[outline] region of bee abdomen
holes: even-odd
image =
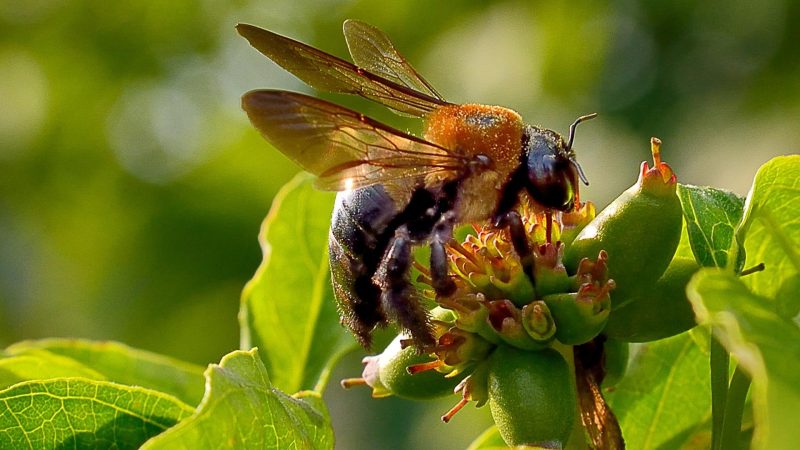
[[[349,192],[338,193],[333,214],[329,239],[330,262],[333,287],[339,310],[342,323],[352,331],[363,346],[369,347],[371,340],[371,333],[375,326],[385,326],[387,319],[380,302],[381,290],[372,280],[390,239],[396,227],[393,223],[398,211],[394,201],[379,184]]]

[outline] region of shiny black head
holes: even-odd
[[[574,208],[577,197],[579,180],[589,185],[576,159],[572,146],[576,125],[584,120],[594,118],[596,114],[579,117],[571,126],[567,143],[562,136],[554,131],[530,126],[526,128],[524,139],[524,162],[527,174],[526,189],[536,202],[545,207],[567,212]]]

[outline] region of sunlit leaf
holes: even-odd
[[[691,248],[700,266],[715,267],[726,267],[730,256],[731,246],[734,240],[735,229],[742,217],[744,201],[733,193],[710,187],[701,187],[681,184],[678,189]],[[743,253],[739,250],[735,269],[738,271],[743,263]]]
[[[486,430],[471,443],[467,450],[489,450],[508,449],[508,447],[500,434],[496,426],[492,426]]]
[[[704,424],[710,416],[710,394],[708,360],[686,332],[674,337],[639,346],[631,361],[626,375],[606,397],[620,423],[627,448],[644,450],[651,449],[667,450],[681,448]]]
[[[684,216],[684,219],[682,225],[681,235],[679,243],[675,253],[674,257],[679,257],[696,258],[692,250],[688,232],[687,225],[686,221]]]
[[[77,377],[100,381],[108,380],[104,375],[72,359],[51,353],[47,351],[33,349],[21,355],[9,356],[0,359],[0,389],[4,389],[21,382],[35,380],[43,380],[55,378]]]
[[[264,259],[252,280],[248,283],[243,292],[240,319],[242,330],[242,348],[258,347],[274,385],[286,393],[313,389],[319,392],[323,389],[331,366],[342,354],[354,345],[354,341],[340,326],[331,285],[328,264],[327,242],[334,195],[313,189],[308,175],[300,175],[281,190],[264,222],[260,236]]]
[[[749,267],[764,262],[766,270],[743,277],[744,281],[754,293],[773,299],[784,281],[793,275],[800,273],[800,155],[793,155],[774,158],[761,167],[756,175],[753,186],[747,197],[743,225],[739,231],[739,239],[743,240]]]
[[[173,428],[146,443],[141,449],[188,449],[195,450],[227,448],[302,449],[333,449],[333,434],[327,412],[318,393],[308,391],[294,396],[287,395],[273,387],[266,369],[258,355],[257,350],[235,351],[225,356],[219,365],[211,365],[206,372],[208,391],[193,416]]]
[[[701,323],[711,325],[718,339],[752,378],[752,398],[755,429],[752,448],[761,449],[794,449],[797,445],[797,412],[800,408],[800,328],[793,322],[779,315],[770,301],[749,291],[744,282],[732,274],[712,269],[704,269],[697,274],[687,288],[689,296]]]
[[[6,348],[6,353],[13,356],[14,372],[22,378],[16,381],[51,378],[62,376],[79,376],[92,379],[112,381],[120,384],[140,386],[170,394],[193,406],[198,404],[204,392],[203,367],[174,359],[154,353],[136,349],[114,342],[101,342],[77,339],[45,339],[34,341],[23,341]],[[39,371],[22,372],[23,362],[36,359],[42,364]],[[3,369],[7,370],[12,361],[0,360],[0,382],[2,382]]]
[[[79,378],[61,378],[42,381],[29,381],[18,384],[0,392],[0,448],[31,449],[98,448],[135,449],[149,438],[162,432],[193,412],[192,408],[169,395],[147,389]]]

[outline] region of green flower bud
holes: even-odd
[[[448,368],[439,372],[447,372],[447,377],[453,377],[463,372],[468,369],[477,361],[482,361],[488,356],[494,345],[482,338],[478,335],[458,328],[453,327],[438,338],[437,344],[432,351],[440,361]]]
[[[564,244],[569,245],[586,225],[588,225],[596,216],[596,209],[593,203],[590,201],[580,205],[574,211],[562,214],[561,220],[562,224],[562,229],[560,239]]]
[[[555,322],[546,303],[539,300],[526,305],[522,309],[522,323],[524,328],[528,334],[533,340],[544,344],[548,343],[554,339],[556,334],[556,329]]]
[[[392,341],[381,354],[365,357],[362,361],[365,365],[361,378],[343,379],[341,383],[344,388],[365,384],[372,388],[372,397],[379,398],[394,395],[402,398],[423,400],[444,396],[450,394],[459,382],[459,378],[447,377],[436,370],[426,370],[438,368],[444,364],[428,355],[420,354],[415,347],[411,346],[404,347],[403,342],[409,338],[401,333]],[[415,368],[412,375],[408,368]]]
[[[604,333],[612,338],[628,342],[648,342],[672,336],[690,329],[696,325],[695,316],[685,291],[687,284],[699,267],[694,258],[676,257],[659,280],[634,293],[627,293],[628,297],[623,297],[624,306],[614,310],[611,314]],[[613,297],[615,301],[619,298],[615,292]]]
[[[457,413],[470,401],[476,402],[476,407],[481,408],[488,400],[488,392],[487,388],[489,363],[485,360],[478,364],[472,374],[463,379],[454,389],[454,393],[461,393],[462,397],[458,403],[440,418],[443,422],[448,423],[453,417]]]
[[[549,294],[569,291],[572,286],[572,282],[562,261],[564,249],[564,244],[559,242],[555,244],[551,243],[543,244],[535,247],[533,251],[535,288],[537,299]],[[530,302],[532,298],[528,298],[524,303],[519,303],[515,302],[519,307]]]
[[[525,328],[522,313],[510,300],[496,300],[487,302],[488,313],[487,322],[493,329],[503,342],[507,344],[521,349],[530,350],[536,350],[546,347],[546,342],[534,340]]]
[[[580,232],[565,253],[564,262],[571,274],[575,272],[582,258],[595,257],[601,249],[608,253],[609,277],[615,280],[617,285],[612,306],[615,310],[633,299],[630,294],[654,283],[662,275],[672,259],[679,242],[682,224],[682,214],[680,202],[676,192],[677,180],[670,167],[661,161],[659,150],[660,142],[655,137],[651,142],[655,165],[651,169],[646,162],[642,164],[638,181],[609,205],[588,225]]]
[[[489,314],[489,310],[486,306],[486,299],[483,293],[471,293],[461,296],[454,296],[451,298],[443,298],[439,299],[439,303],[443,306],[451,310],[456,312],[457,318],[455,322],[455,326],[463,330],[478,334],[487,341],[495,344],[499,343],[500,339],[487,320]]]
[[[494,420],[502,437],[509,446],[527,445],[532,446],[538,445],[550,448],[561,448],[568,440],[576,416],[576,396],[568,364],[559,353],[552,349],[530,352],[500,345],[492,354],[489,361],[488,392],[490,409]]]
[[[589,341],[599,334],[605,326],[611,310],[611,303],[609,292],[614,286],[613,280],[602,285],[598,284],[586,283],[580,287],[577,293],[552,294],[543,298],[549,309],[555,321],[556,327],[555,337],[559,342],[569,345],[578,345]]]

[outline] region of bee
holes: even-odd
[[[279,90],[253,90],[242,96],[242,108],[265,139],[305,170],[317,176],[316,187],[337,192],[329,236],[331,278],[341,320],[365,348],[369,348],[374,328],[393,323],[406,331],[420,350],[435,345],[430,319],[409,279],[413,246],[427,243],[430,247],[430,279],[437,296],[451,296],[457,287],[449,276],[446,246],[457,225],[491,220],[496,227],[507,227],[515,250],[525,262],[532,254],[517,207],[523,191],[546,212],[571,211],[578,201],[579,180],[588,184],[572,148],[576,125],[597,115],[580,116],[569,128],[568,140],[555,131],[526,124],[518,113],[505,107],[447,102],[397,51],[386,34],[362,21],[347,20],[342,29],[354,64],[292,39],[248,24],[237,24],[237,31],[257,50],[315,89],[335,93],[354,94],[377,102],[400,114],[424,119],[423,138],[400,131],[347,108],[303,94]]]

